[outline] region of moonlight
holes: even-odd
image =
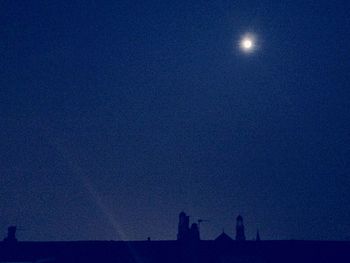
[[[250,53],[254,51],[256,47],[255,38],[251,35],[246,35],[241,38],[240,43],[239,45],[241,50],[246,53]]]

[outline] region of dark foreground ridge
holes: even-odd
[[[224,232],[214,240],[200,240],[198,224],[193,224],[189,228],[189,218],[184,212],[180,213],[177,240],[167,241],[84,241],[62,242],[18,242],[15,235],[16,227],[10,227],[6,238],[0,244],[0,262],[107,262],[136,263],[140,262],[155,263],[167,262],[178,263],[196,262],[211,263],[237,263],[250,262],[254,263],[295,262],[331,262],[350,262],[350,242],[346,241],[299,241],[295,240],[283,241],[263,241],[257,234],[257,241],[245,241],[243,218],[239,215],[236,226],[236,239],[234,240]]]

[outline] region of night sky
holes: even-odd
[[[153,239],[176,239],[178,212],[183,210],[191,216],[191,222],[201,219],[211,220],[201,224],[201,238],[214,240],[223,230],[234,238],[235,216],[243,214],[247,239],[253,239],[258,227],[262,239],[350,239],[350,85],[350,1],[297,0],[293,1],[198,1],[105,1],[79,0],[23,1],[0,1],[0,239],[5,236],[7,225],[17,225],[20,229],[17,234],[19,240],[144,240],[149,236]],[[255,35],[256,49],[248,54],[239,49],[239,40],[247,33]]]

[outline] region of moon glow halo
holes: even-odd
[[[245,35],[240,41],[240,48],[243,52],[248,53],[250,53],[254,51],[256,46],[255,42],[255,38],[253,36],[249,35]]]

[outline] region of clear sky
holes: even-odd
[[[209,219],[201,225],[202,239],[214,239],[222,230],[234,237],[234,218],[241,213],[245,221],[247,239],[253,239],[258,227],[262,239],[348,239],[350,235],[350,117],[350,51],[350,2],[346,0],[242,1],[108,1],[76,0],[27,1],[5,0],[0,3],[0,231],[4,235],[9,224],[19,225],[18,238],[24,240],[138,239],[176,239],[178,212],[185,210],[193,220]],[[241,52],[238,41],[247,33],[255,35],[255,52]]]

